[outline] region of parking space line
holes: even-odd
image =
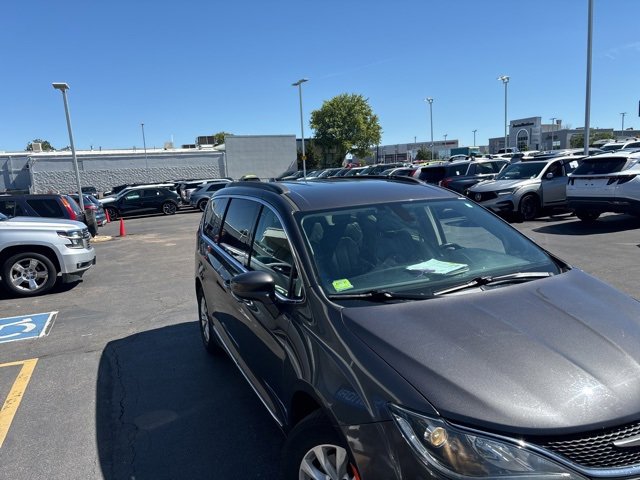
[[[12,362],[0,364],[0,368],[6,367],[23,365],[0,411],[0,449],[6,437],[12,422],[34,370],[38,359],[34,358],[28,360]]]

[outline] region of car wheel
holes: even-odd
[[[588,223],[594,222],[600,215],[600,213],[583,211],[576,211],[576,216],[582,221]]]
[[[23,296],[32,296],[46,293],[53,287],[57,279],[57,271],[50,259],[43,255],[36,253],[24,252],[9,257],[4,263],[2,267],[2,279],[7,288],[14,293]]]
[[[526,221],[532,220],[536,218],[539,212],[539,202],[537,198],[534,194],[526,194],[521,200],[519,206],[519,213],[522,219]]]
[[[204,212],[206,208],[208,201],[208,199],[202,199],[197,204],[200,211]]]
[[[113,221],[118,219],[119,218],[119,214],[118,210],[112,207],[107,207],[103,209],[107,212],[108,212],[110,220]]]
[[[172,215],[176,213],[177,209],[177,207],[175,203],[171,202],[166,202],[162,204],[162,212],[166,215]]]
[[[297,424],[288,435],[284,448],[283,469],[283,478],[287,480],[313,480],[320,479],[343,480],[355,480],[359,478],[351,459],[346,445],[333,427],[320,411],[316,411]]]
[[[217,355],[223,352],[223,351],[216,339],[209,314],[206,300],[202,292],[198,291],[197,297],[198,301],[198,308],[200,332],[203,344],[207,352],[213,355]]]

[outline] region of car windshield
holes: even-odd
[[[472,202],[462,199],[450,199],[377,204],[350,209],[307,213],[299,217],[320,285],[327,294],[334,295],[376,291],[415,293],[428,295],[475,278],[525,272],[538,272],[559,273],[559,267],[545,252],[505,223]]]
[[[542,171],[546,164],[547,163],[536,163],[520,162],[518,163],[509,165],[497,175],[496,180],[505,180],[528,179],[536,178]]]
[[[606,145],[602,147],[601,146],[601,150],[606,151],[614,151],[622,149],[622,148],[624,144],[620,143],[621,144],[616,144]]]

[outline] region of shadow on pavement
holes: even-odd
[[[591,223],[586,223],[576,218],[575,221],[551,224],[533,229],[534,232],[558,235],[577,235],[581,236],[588,235],[599,235],[632,230],[640,228],[640,219],[632,216],[624,215],[607,215]]]
[[[209,356],[201,346],[197,322],[190,322],[139,333],[107,344],[100,359],[96,397],[96,430],[101,469],[106,480],[137,479],[263,479],[274,480],[278,479],[280,452],[284,436],[232,362],[225,356]]]

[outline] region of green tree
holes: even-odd
[[[592,146],[595,141],[602,140],[612,140],[613,134],[612,132],[595,132],[591,129],[590,131],[589,139]],[[573,148],[580,148],[584,146],[584,134],[578,134],[571,136],[570,145]]]
[[[27,144],[25,151],[33,151],[33,143],[40,143],[42,148],[42,151],[54,151],[55,149],[50,143],[49,141],[36,138]]]
[[[340,164],[349,152],[359,158],[363,158],[371,154],[372,146],[380,143],[382,130],[379,124],[378,118],[373,112],[366,99],[362,95],[354,94],[341,94],[323,103],[321,108],[312,112],[310,124],[315,133],[315,141],[325,152],[335,148],[336,154],[336,163]]]
[[[420,148],[417,153],[415,159],[416,160],[424,161],[425,160],[431,160],[431,151],[428,149],[424,148]]]
[[[305,142],[305,146],[306,166],[307,170],[315,169],[320,168],[319,157],[315,143],[313,139],[307,139]],[[297,151],[297,161],[298,169],[301,170],[303,169],[302,151],[300,147]]]
[[[227,135],[232,135],[231,133],[222,131],[217,133],[213,134],[215,145],[219,145],[224,143],[224,137]]]

